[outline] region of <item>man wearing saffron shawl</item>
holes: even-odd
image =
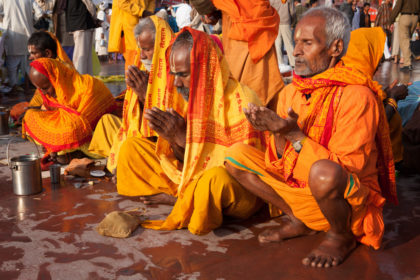
[[[384,231],[382,208],[387,198],[397,204],[394,166],[388,126],[381,95],[366,74],[344,64],[340,59],[346,51],[350,37],[350,25],[345,15],[334,9],[322,7],[310,9],[296,26],[294,55],[296,59],[294,81],[281,92],[276,113],[268,109],[251,104],[245,112],[252,125],[259,130],[268,131],[272,134],[268,147],[265,153],[243,144],[234,144],[226,153],[226,169],[245,188],[271,205],[271,211],[280,210],[283,214],[280,227],[262,232],[259,236],[259,242],[277,242],[285,239],[312,234],[318,231],[327,231],[324,240],[302,262],[313,267],[330,267],[340,264],[359,242],[379,249]]]
[[[140,20],[134,31],[139,46],[136,61],[136,65],[130,65],[126,73],[128,88],[125,95],[122,119],[114,115],[108,114],[104,115],[99,122],[95,130],[89,149],[90,152],[100,155],[104,157],[108,157],[107,168],[113,173],[117,165],[119,151],[122,143],[129,137],[143,137],[149,139],[152,150],[154,150],[154,144],[151,138],[158,136],[155,132],[149,128],[146,121],[143,117],[144,110],[154,107],[165,109],[164,102],[164,97],[166,85],[166,67],[165,51],[173,37],[172,30],[166,21],[156,16],[152,16]]]
[[[343,63],[347,66],[356,69],[360,72],[365,74],[372,83],[369,87],[372,88],[380,94],[385,107],[385,111],[389,125],[390,135],[394,161],[396,163],[403,161],[402,129],[402,120],[397,108],[397,102],[406,98],[408,94],[408,89],[406,85],[397,85],[397,79],[383,90],[377,81],[372,80],[374,75],[383,55],[383,49],[386,43],[386,34],[380,26],[373,28],[363,28],[352,31],[347,53],[342,59]]]
[[[201,15],[206,15],[205,18],[206,23],[214,24],[219,20],[218,15],[222,12],[222,36],[224,52],[233,77],[256,92],[264,106],[270,106],[270,104],[275,104],[276,97],[284,86],[278,66],[275,46],[274,44],[278,34],[280,19],[276,11],[270,4],[269,0],[191,0],[191,3]]]
[[[27,135],[31,137],[36,142],[44,146],[48,153],[57,153],[62,159],[56,158],[61,163],[68,163],[74,151],[80,149],[83,153],[87,153],[88,145],[97,122],[102,115],[112,110],[114,106],[115,101],[111,93],[105,85],[100,81],[88,75],[81,75],[74,69],[70,68],[58,60],[47,58],[40,58],[31,63],[30,77],[31,81],[37,88],[42,96],[44,109],[30,109],[26,112],[24,126]]]
[[[52,34],[48,32],[44,31],[39,31],[32,34],[28,40],[28,51],[30,55],[29,60],[34,60],[43,57],[58,59],[70,67],[74,68],[73,64],[61,46],[57,38]],[[11,115],[16,120],[23,116],[28,106],[33,107],[42,106],[43,102],[41,95],[38,90],[36,90],[30,102],[22,102],[17,104],[12,108]],[[26,134],[24,130],[24,125],[22,135],[26,138]]]
[[[174,42],[167,50],[167,56],[170,66],[169,92],[175,89],[170,85],[175,85],[178,94],[166,96],[170,98],[184,98],[188,103],[184,109],[179,102],[169,101],[167,111],[162,111],[156,108],[146,111],[145,117],[148,121],[151,128],[159,135],[156,149],[153,153],[145,147],[147,143],[140,138],[129,138],[121,147],[117,171],[117,187],[120,194],[135,196],[145,196],[145,203],[160,203],[175,204],[172,211],[165,221],[146,221],[144,227],[163,230],[187,228],[194,234],[204,234],[220,226],[225,215],[246,219],[261,207],[261,201],[244,189],[228,174],[223,166],[225,152],[228,147],[237,142],[248,144],[261,150],[264,140],[263,134],[252,128],[242,111],[248,102],[256,102],[261,104],[255,93],[232,77],[227,64],[220,50],[209,36],[202,32],[186,27],[179,33]]]
[[[116,0],[112,2],[112,13],[111,17],[108,50],[110,52],[122,53],[125,60],[125,70],[127,70],[128,66],[134,64],[137,51],[137,46],[133,31],[140,18],[149,16],[153,14],[155,7],[155,0]]]

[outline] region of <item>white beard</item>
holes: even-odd
[[[152,64],[152,60],[144,59],[145,60],[141,59],[141,61],[144,66],[149,73],[151,70]]]

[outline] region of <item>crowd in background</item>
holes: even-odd
[[[30,35],[36,30],[47,30],[55,34],[68,55],[75,63],[76,69],[83,74],[98,74],[99,60],[103,61],[123,59],[120,53],[108,53],[109,34],[112,12],[112,0],[101,1],[83,0],[72,1],[54,0],[20,0],[12,1],[0,0],[0,11],[3,17],[1,26],[3,34],[0,44],[0,63],[2,67],[1,81],[10,87],[2,87],[0,91],[6,92],[14,88],[20,90],[28,64],[26,42]],[[350,21],[353,30],[363,27],[381,26],[385,30],[389,48],[385,48],[385,58],[392,56],[393,62],[402,64],[402,70],[412,70],[411,49],[415,50],[414,58],[419,57],[419,27],[417,22],[412,22],[410,11],[400,4],[396,6],[398,1],[385,0],[375,9],[367,2],[352,0],[346,0],[340,4],[325,0],[325,6],[335,7],[344,13]],[[318,0],[311,0],[304,3],[300,0],[270,0],[270,4],[275,8],[280,16],[280,23],[278,36],[275,43],[280,71],[284,74],[291,71],[294,66],[293,47],[294,49],[293,34],[294,28],[304,12],[311,8],[319,5]],[[177,32],[186,25],[210,34],[221,34],[222,21],[215,25],[206,24],[196,10],[185,0],[173,5],[158,2],[154,12],[169,22],[173,31]],[[96,71],[93,66],[96,62]],[[418,0],[405,0],[409,2]]]

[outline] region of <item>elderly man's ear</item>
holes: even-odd
[[[344,43],[342,39],[335,39],[330,46],[329,51],[332,57],[340,57],[343,51],[344,45]]]

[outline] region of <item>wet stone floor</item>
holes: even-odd
[[[60,185],[51,185],[49,178],[43,178],[43,192],[29,196],[14,196],[10,169],[4,163],[7,137],[0,140],[0,279],[261,279],[379,279],[420,279],[420,175],[400,175],[397,179],[400,204],[396,206],[386,204],[384,214],[386,231],[381,248],[376,251],[360,244],[345,262],[338,267],[329,269],[308,268],[301,265],[301,259],[320,242],[325,233],[288,240],[281,243],[260,245],[256,236],[266,228],[278,225],[276,219],[268,219],[264,211],[245,221],[226,221],[222,227],[204,236],[191,235],[187,230],[167,231],[146,230],[140,227],[129,238],[120,239],[101,236],[96,231],[97,224],[109,213],[116,210],[146,209],[143,218],[152,219],[164,218],[172,208],[168,206],[145,206],[138,199],[117,195],[115,184],[104,180],[78,189],[74,187],[74,179],[66,177]],[[397,72],[396,65],[386,63],[379,70],[376,78],[385,85],[396,77],[410,81],[420,80],[420,71],[414,71],[408,75]],[[16,155],[32,152],[34,148],[27,141],[11,144],[10,153]],[[108,71],[118,71],[121,65],[111,65]],[[118,85],[112,90],[115,95],[123,85]],[[21,96],[10,103],[21,101]]]

